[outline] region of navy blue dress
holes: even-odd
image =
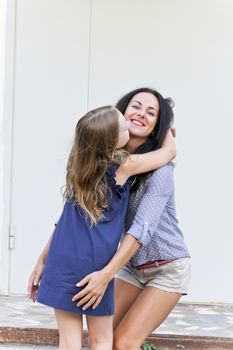
[[[124,223],[128,201],[129,188],[131,183],[129,179],[123,186],[116,185],[114,177],[115,177],[116,164],[110,166],[107,172],[107,181],[111,193],[108,197],[108,209],[104,210],[104,219],[91,227],[90,223],[83,210],[72,202],[66,201],[63,211],[55,230],[50,246],[37,296],[37,302],[62,310],[81,314],[101,316],[114,314],[114,279],[111,280],[100,303],[97,308],[93,310],[90,306],[85,312],[81,307],[76,306],[77,302],[72,301],[72,297],[85,287],[76,287],[76,284],[88,274],[100,270],[106,266],[113,256],[117,249],[122,234],[124,229]]]

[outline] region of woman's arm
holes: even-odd
[[[33,271],[30,276],[28,284],[28,296],[34,303],[36,299],[36,294],[37,290],[42,274],[46,260],[48,253],[50,245],[55,229],[54,229],[46,245],[42,251],[33,270]]]
[[[78,286],[88,285],[83,290],[74,296],[73,300],[79,300],[78,305],[84,305],[85,309],[90,306],[97,307],[99,304],[110,281],[116,274],[132,257],[140,247],[148,242],[150,238],[150,230],[156,231],[160,218],[171,194],[174,190],[173,185],[173,166],[167,166],[155,171],[149,181],[149,185],[141,201],[132,224],[128,231],[119,248],[109,263],[101,270],[88,275],[84,279],[79,282]]]
[[[163,144],[160,149],[142,154],[135,154],[129,155],[123,163],[119,167],[116,172],[116,180],[118,184],[123,184],[130,176],[154,170],[163,166],[173,159],[176,155],[176,149],[173,134],[173,132],[169,129]]]

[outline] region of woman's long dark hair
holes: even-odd
[[[132,91],[123,96],[116,104],[116,108],[124,115],[127,107],[132,98],[137,94],[143,92],[149,93],[153,95],[158,99],[159,103],[159,108],[158,119],[154,129],[147,139],[145,143],[138,147],[135,151],[135,153],[144,153],[161,148],[161,147],[166,136],[168,130],[173,123],[174,118],[174,114],[172,109],[174,105],[173,99],[169,98],[165,98],[157,91],[147,87],[139,88]],[[134,191],[137,190],[138,186],[141,181],[145,181],[148,177],[148,173],[139,175],[138,176],[131,189]]]

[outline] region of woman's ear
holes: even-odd
[[[176,137],[176,129],[173,125],[172,127],[170,127],[173,137]]]

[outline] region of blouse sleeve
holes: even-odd
[[[162,214],[166,206],[170,196],[174,193],[173,170],[173,165],[167,165],[155,171],[153,175],[150,177],[148,186],[146,191],[143,196],[131,226],[126,233],[135,237],[142,246],[147,244],[151,237],[151,232],[155,232],[159,223]]]

